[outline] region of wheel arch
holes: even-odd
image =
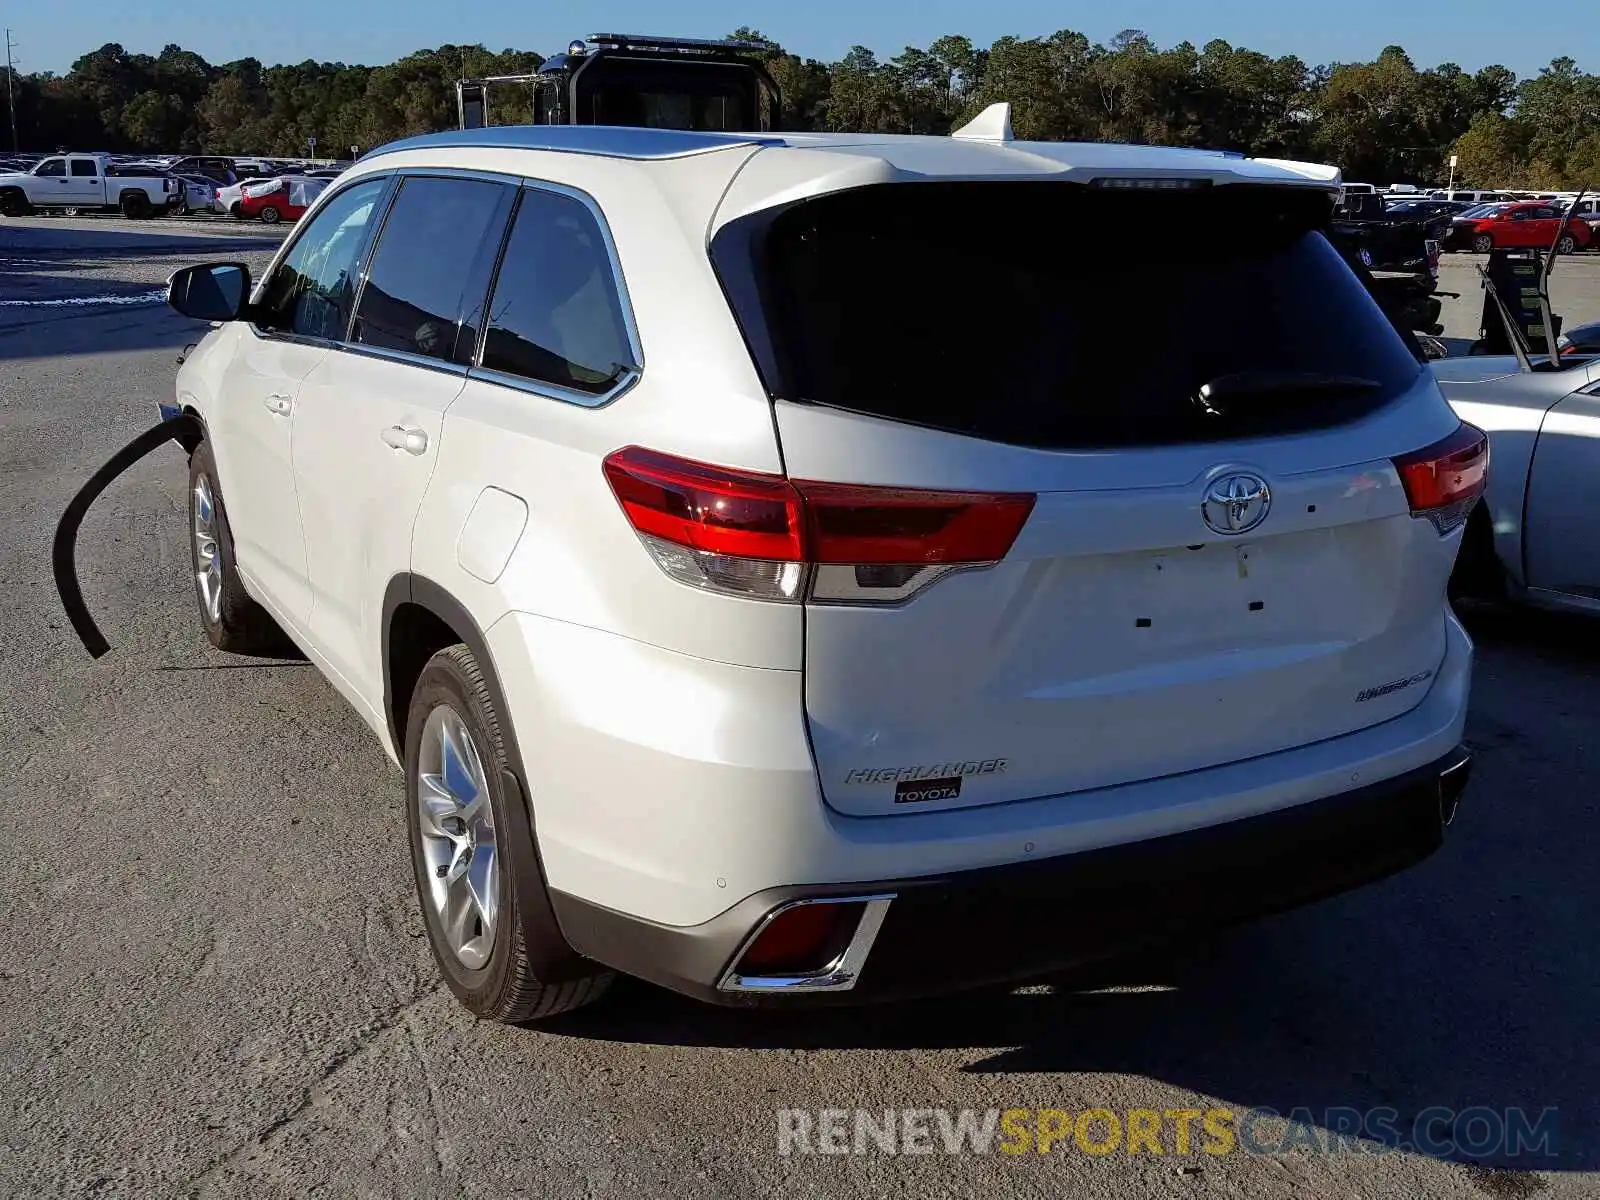
[[[586,971],[585,960],[568,944],[550,901],[547,878],[538,844],[532,793],[515,734],[510,710],[482,629],[465,607],[437,582],[406,571],[391,579],[385,590],[381,620],[384,716],[402,767],[406,760],[406,717],[414,687],[428,659],[440,649],[460,641],[471,651],[499,716],[507,767],[502,778],[510,807],[526,818],[526,837],[514,852],[530,853],[525,872],[537,884],[518,899],[533,911],[535,927],[558,932],[556,937],[526,946],[539,978],[549,983],[574,978]]]
[[[206,426],[204,416],[192,402],[185,402],[180,409],[181,413],[192,416],[201,428],[198,433],[181,435],[176,439],[182,447],[187,455],[192,455],[203,440],[210,440],[209,430]]]

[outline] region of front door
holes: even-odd
[[[313,605],[309,624],[312,641],[354,690],[377,709],[383,696],[381,603],[390,579],[410,569],[413,524],[433,472],[445,412],[462,390],[476,342],[478,317],[514,192],[507,184],[467,178],[418,177],[403,178],[366,271],[347,345],[327,357],[307,379],[293,415],[293,463],[305,532]]]
[[[221,487],[240,569],[285,616],[300,624],[310,615],[310,596],[305,544],[290,458],[292,415],[305,379],[327,358],[347,327],[359,266],[389,180],[377,178],[352,186],[301,232],[255,294],[251,323],[237,326],[238,345],[221,386],[221,400],[210,420],[220,427],[215,438]]]
[[[66,206],[69,197],[71,184],[67,174],[67,159],[58,157],[43,160],[27,179],[25,190],[30,202],[40,206]]]

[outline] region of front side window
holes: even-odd
[[[380,178],[357,184],[332,199],[305,228],[267,282],[257,307],[257,323],[266,329],[303,336],[332,340],[342,340],[348,325],[361,258],[379,201],[384,195],[388,181]]]
[[[456,362],[456,344],[469,310],[480,305],[487,283],[482,247],[491,237],[496,250],[513,190],[503,184],[472,179],[415,177],[405,179],[379,237],[360,300],[352,340],[358,344]],[[475,341],[475,325],[467,336],[468,345]]]
[[[98,166],[93,160],[72,160],[70,164],[70,174],[75,177],[98,177]]]
[[[66,159],[55,158],[46,160],[40,164],[36,172],[37,177],[64,177],[66,173]]]
[[[491,300],[482,361],[483,368],[592,395],[602,395],[637,366],[602,229],[587,206],[572,197],[538,189],[524,191]]]

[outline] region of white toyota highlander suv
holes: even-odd
[[[872,999],[1025,977],[1174,934],[1304,902],[1402,869],[1438,847],[1468,773],[1462,735],[1473,647],[1445,601],[1465,514],[1482,490],[1488,451],[1320,232],[1340,183],[1333,169],[1170,149],[1014,142],[1007,131],[936,138],[549,127],[480,129],[401,141],[363,159],[322,196],[257,283],[236,263],[187,268],[170,282],[175,308],[217,323],[178,374],[176,408],[191,415],[191,527],[201,621],[216,647],[262,654],[290,639],[352,703],[405,772],[413,863],[428,935],[448,985],[475,1014],[508,1021],[550,1015],[594,998],[617,970],[720,1003]],[[1180,245],[1147,234],[1178,219],[1207,233]]]

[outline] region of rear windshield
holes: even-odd
[[[1015,444],[1071,448],[1231,439],[1334,424],[1366,414],[1416,383],[1420,362],[1317,227],[1327,219],[1328,200],[1320,194],[1235,185],[1175,194],[1117,194],[1070,183],[983,183],[877,185],[809,201],[780,214],[753,249],[775,395]],[[1366,382],[1347,390],[1323,387],[1269,388],[1220,417],[1198,398],[1202,387],[1221,378],[1299,380],[1347,377]]]

